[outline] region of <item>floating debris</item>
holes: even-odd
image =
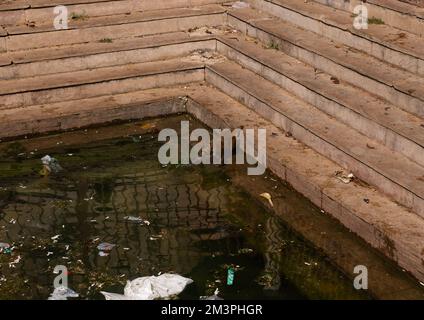
[[[0,253],[10,254],[11,253],[13,249],[9,243],[6,243],[0,242]]]
[[[150,222],[146,220],[142,219],[144,218],[133,216],[126,216],[123,218],[127,221],[141,224],[150,225]]]
[[[1,249],[10,248],[10,244],[6,243],[0,242],[0,251]]]
[[[209,296],[202,296],[201,295],[200,300],[225,300],[218,296],[219,294],[219,289],[217,288],[214,293],[213,295]]]
[[[104,243],[100,243],[97,247],[98,250],[101,251],[110,251],[117,245],[105,242]]]
[[[157,128],[155,124],[150,123],[146,123],[139,126],[144,130],[148,130],[155,129]]]
[[[21,260],[21,256],[18,256],[15,260],[9,263],[9,268],[15,268],[15,265],[19,263]]]
[[[268,193],[263,193],[261,194],[260,195],[260,196],[266,199],[266,201],[267,199],[271,207],[275,206],[273,204],[271,195]]]
[[[56,158],[51,157],[48,155],[47,155],[40,159],[43,165],[43,169],[39,172],[42,176],[46,176],[50,174],[51,173],[57,173],[63,170]]]
[[[193,279],[186,278],[176,274],[167,273],[157,276],[144,277],[138,278],[132,281],[128,281],[124,289],[124,295],[120,294],[106,292],[102,291],[101,293],[105,296],[106,300],[146,300],[165,299],[177,295],[183,291],[187,285],[193,283]]]
[[[234,281],[235,271],[233,268],[229,268],[227,274],[227,285],[229,285],[229,286],[233,285]]]
[[[83,199],[85,201],[90,201],[94,199],[94,196],[95,194],[91,195],[90,196]]]
[[[152,241],[156,240],[160,240],[163,236],[159,234],[160,235],[154,235],[150,236],[149,240],[150,239]]]
[[[52,293],[48,299],[49,300],[66,300],[69,298],[75,298],[79,297],[79,294],[72,290],[64,286],[60,286],[56,288],[55,288],[53,293]]]
[[[247,248],[241,248],[243,249],[239,249],[238,252],[240,254],[245,254],[252,253],[253,251],[253,249]]]

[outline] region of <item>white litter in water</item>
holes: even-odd
[[[46,170],[49,172],[57,173],[63,170],[56,158],[51,157],[48,155],[47,155],[42,158],[41,157],[41,161]]]
[[[60,286],[56,288],[55,287],[54,291],[48,299],[49,300],[67,300],[67,298],[75,298],[79,297],[79,294],[74,291],[73,290],[63,286]]]
[[[105,243],[100,243],[97,247],[98,250],[101,251],[111,251],[116,245],[111,243],[103,242]]]
[[[224,300],[220,297],[219,296],[219,289],[217,288],[212,296],[202,296],[201,295],[200,300]]]
[[[270,194],[265,192],[265,193],[260,194],[260,196],[266,199],[266,201],[267,199],[269,203],[272,208],[274,206],[271,195]]]
[[[0,242],[0,249],[5,249],[10,248],[10,244],[8,243],[6,243]]]
[[[21,256],[18,256],[15,260],[10,263],[9,264],[9,268],[15,268],[15,264],[18,264],[21,260]]]
[[[193,280],[174,274],[165,273],[161,275],[138,278],[132,281],[128,281],[124,289],[124,295],[115,293],[101,292],[107,300],[148,300],[163,299],[177,295],[183,291],[187,285],[192,283]]]

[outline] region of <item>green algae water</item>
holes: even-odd
[[[53,290],[54,269],[58,264],[68,268],[69,287],[79,294],[79,299],[103,299],[100,291],[122,293],[127,280],[166,272],[177,273],[194,280],[178,298],[193,299],[210,295],[218,288],[222,299],[369,299],[373,296],[367,291],[353,289],[352,277],[339,267],[322,251],[270,210],[265,203],[242,186],[246,168],[215,166],[161,166],[157,160],[157,152],[161,145],[157,140],[158,128],[178,125],[183,115],[171,118],[118,125],[105,128],[84,130],[18,141],[2,143],[0,150],[0,242],[10,244],[10,248],[0,253],[0,299],[47,299]],[[309,202],[268,174],[265,178],[275,192],[279,191],[287,213],[294,206],[299,213],[311,210],[318,215]],[[59,174],[40,175],[42,167],[40,159],[47,154],[56,158],[63,169]],[[106,252],[99,251],[98,246],[103,243],[114,244],[113,248]],[[232,283],[228,286],[227,277],[230,269],[233,273]],[[253,184],[258,195],[261,187],[259,180]]]

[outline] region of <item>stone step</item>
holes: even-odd
[[[118,120],[139,119],[156,115],[163,115],[186,111],[199,119],[211,128],[263,128],[267,130],[267,167],[281,178],[287,181],[298,191],[308,197],[311,201],[343,223],[347,227],[398,264],[410,272],[420,281],[424,281],[424,272],[422,263],[424,248],[424,220],[393,201],[372,187],[355,181],[345,184],[335,178],[333,173],[343,169],[338,165],[294,139],[285,135],[279,128],[253,111],[223,93],[201,83],[202,84],[188,84],[183,87],[158,88],[121,94],[108,95],[65,102],[28,106],[24,114],[18,109],[0,111],[0,138],[13,132],[17,135],[63,130]]]
[[[357,30],[353,25],[354,17],[349,13],[341,10],[337,10],[312,1],[284,0],[248,0],[257,8],[271,13],[279,18],[322,36],[364,52],[379,59],[404,69],[418,75],[424,75],[424,43],[421,37],[409,32],[403,31],[384,24],[369,24],[368,29]]]
[[[241,102],[285,131],[301,142],[339,164],[362,180],[373,185],[422,217],[424,217],[424,167],[370,139],[290,94],[276,85],[230,61],[206,66],[206,81],[217,87],[225,93]]]
[[[7,28],[8,36],[3,36],[0,41],[0,52],[24,50],[101,41],[109,42],[116,39],[140,37],[150,35],[181,31],[208,26],[223,25],[225,21],[225,8],[215,5],[207,5],[197,8],[182,8],[141,12],[136,12],[129,15],[119,15],[103,17],[96,17],[83,21],[79,21],[71,28],[67,30],[55,30],[51,24],[33,27],[24,26],[12,27]]]
[[[368,10],[368,17],[371,18],[375,17],[383,20],[385,24],[389,25],[394,27],[420,36],[424,36],[424,8],[407,3],[401,2],[398,0],[367,0],[365,4]],[[353,13],[355,7],[364,3],[360,0],[313,0],[316,2],[338,9]]]
[[[423,165],[422,148],[424,144],[424,131],[421,120],[361,90],[344,83],[333,84],[330,76],[323,74],[315,74],[314,69],[280,52],[273,50],[263,51],[261,46],[255,45],[240,38],[234,39],[227,37],[220,37],[218,43],[219,52],[234,59],[263,76],[269,80],[281,85],[287,90],[296,94],[303,99],[354,128],[360,132]],[[70,72],[87,69],[137,63],[174,58],[187,55],[196,50],[215,50],[216,42],[212,36],[190,38],[184,33],[176,33],[116,42],[110,44],[94,43],[79,45],[70,53],[68,48],[62,48],[52,54],[48,49],[41,49],[37,53],[30,51],[25,55],[20,52],[12,53],[13,64],[0,69],[0,79],[14,79],[54,73]],[[74,53],[78,57],[66,58]],[[58,58],[51,60],[47,58]],[[362,107],[366,104],[367,108]]]
[[[148,11],[200,6],[210,4],[219,4],[225,2],[222,0],[193,0],[189,1],[185,0],[151,1],[119,0],[92,0],[88,1],[84,0],[73,1],[15,1],[9,4],[0,4],[0,20],[3,26],[13,26],[29,24],[45,24],[46,21],[51,21],[51,25],[57,15],[54,12],[54,8],[59,5],[67,7],[69,18],[69,23],[72,24],[75,18],[79,16],[85,19],[90,19],[91,17],[108,16],[133,13],[139,11]]]
[[[284,180],[288,181],[294,188],[306,196],[319,207],[330,213],[351,230],[361,236],[369,243],[393,259],[400,265],[411,272],[419,279],[424,279],[424,268],[422,264],[424,244],[423,240],[424,232],[423,226],[424,220],[392,201],[371,187],[355,183],[345,184],[335,179],[334,172],[342,169],[341,167],[296,140],[281,133],[278,127],[243,105],[216,91],[195,90],[189,94],[188,112],[192,114],[212,128],[267,128],[267,148],[268,168]],[[370,199],[369,204],[363,199]]]
[[[118,120],[140,119],[148,117],[161,116],[169,114],[184,112],[184,99],[178,98],[178,96],[184,96],[184,88],[172,89],[155,88],[149,90],[129,92],[125,93],[110,95],[104,95],[88,98],[56,102],[39,105],[33,105],[25,107],[25,113],[19,108],[4,110],[0,110],[0,126],[2,130],[1,139],[9,138],[42,133],[59,131],[78,128],[112,122]]]
[[[376,140],[394,151],[401,153],[424,167],[424,128],[422,119],[412,115],[381,99],[363,90],[341,81],[325,73],[317,73],[315,69],[279,51],[271,49],[265,49],[260,44],[256,44],[252,41],[246,41],[241,37],[218,36],[218,52],[228,58],[233,60],[286,90],[296,95],[303,100],[372,139]]]
[[[73,13],[78,14],[82,14],[89,17],[106,15],[123,14],[130,12],[132,8],[132,1],[124,1],[120,0],[114,1],[100,0],[98,1],[56,1],[48,3],[46,1],[37,3],[28,1],[15,1],[8,5],[0,4],[0,20],[2,21],[2,25],[8,27],[29,24],[36,25],[45,23],[50,20],[52,25],[57,14],[53,13],[56,6],[67,6],[69,16]],[[72,22],[71,15],[68,22]]]
[[[103,43],[97,42],[61,47],[19,51],[3,54],[5,61],[9,60],[10,64],[0,68],[0,80],[6,80],[39,76],[56,73],[70,72],[96,68],[171,59],[182,56],[188,56],[195,51],[215,51],[216,47],[216,39],[212,36],[197,36],[191,37],[186,33],[178,32],[176,33],[164,34],[131,39],[119,40],[109,43]]]
[[[4,0],[0,5],[0,11],[17,10],[32,8],[49,7],[59,5],[80,4],[97,3],[107,2],[111,0],[55,0],[54,2],[46,0]]]
[[[204,63],[195,61],[188,61],[184,59],[171,59],[166,61],[151,62],[101,68],[33,77],[0,81],[0,110],[26,107],[31,105],[52,103],[94,97],[109,94],[116,94],[158,87],[164,87],[192,82],[204,81]]]
[[[275,48],[322,71],[330,74],[380,97],[410,113],[424,117],[424,81],[423,77],[415,75],[377,59],[359,51],[315,34],[278,19],[249,8],[228,11],[228,24],[249,36],[257,38],[267,46]]]
[[[424,0],[399,0],[399,1],[409,4],[411,4],[420,8],[424,8]]]

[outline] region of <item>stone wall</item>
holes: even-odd
[[[424,7],[424,0],[398,0],[400,1],[408,3],[422,7]]]

